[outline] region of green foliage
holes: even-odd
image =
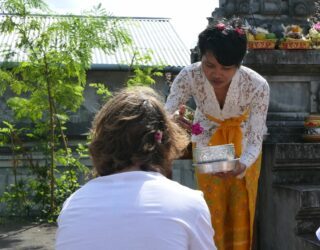
[[[11,150],[12,160],[12,167],[14,178],[14,183],[8,186],[3,194],[0,198],[0,203],[6,203],[5,209],[7,214],[11,216],[15,216],[20,215],[29,216],[29,213],[32,206],[32,203],[29,198],[30,193],[30,189],[26,188],[25,180],[21,179],[17,180],[17,171],[19,162],[19,158],[23,155],[23,146],[20,140],[20,135],[24,133],[25,128],[16,129],[14,125],[6,121],[2,121],[2,127],[0,127],[0,145],[2,146],[9,145]]]
[[[0,6],[1,13],[7,13],[20,15],[25,16],[29,14],[31,14],[31,10],[36,11],[36,10],[47,11],[49,10],[47,4],[44,2],[40,0],[12,0],[10,1],[1,1]]]
[[[32,190],[28,189],[24,181],[25,180],[19,180],[18,182],[7,187],[5,191],[1,197],[0,198],[0,204],[2,203],[6,204],[4,213],[7,215],[12,216],[23,216],[25,217],[30,216],[30,212],[33,205],[29,196],[32,192]]]
[[[3,121],[2,124],[3,127],[0,127],[0,146],[5,146],[3,145],[9,144],[12,151],[12,154],[14,158],[15,154],[20,152],[22,146],[21,143],[19,136],[25,131],[25,128],[21,128],[19,129],[14,126],[14,125],[7,121]],[[13,162],[15,162],[15,160],[13,157]]]
[[[131,44],[131,40],[126,31],[119,27],[119,19],[108,16],[106,10],[99,5],[88,11],[84,12],[84,16],[52,17],[52,22],[47,26],[43,26],[45,16],[29,14],[34,13],[44,14],[49,12],[46,4],[40,0],[6,0],[0,2],[0,9],[2,13],[11,13],[4,15],[0,22],[0,30],[3,34],[15,32],[17,38],[15,47],[24,52],[29,60],[13,65],[11,61],[18,51],[11,51],[11,44],[4,47],[1,53],[7,61],[2,63],[0,71],[0,96],[7,92],[12,93],[12,97],[7,99],[7,104],[14,114],[13,121],[9,122],[4,121],[0,128],[0,146],[9,147],[12,153],[13,164],[12,168],[15,179],[14,184],[10,185],[0,199],[0,203],[4,203],[7,214],[17,216],[28,216],[34,213],[40,214],[40,218],[49,221],[54,221],[60,210],[65,199],[79,187],[79,180],[86,178],[89,172],[88,168],[80,161],[84,158],[88,159],[88,150],[87,145],[81,144],[72,147],[68,145],[68,139],[65,134],[70,112],[76,112],[80,107],[83,101],[83,92],[86,85],[86,72],[91,65],[93,49],[100,50],[110,53],[120,46],[124,47]],[[150,85],[155,83],[154,77],[162,76],[163,66],[149,66],[152,59],[152,50],[144,54],[134,50],[129,72],[127,86],[142,85]],[[91,83],[90,86],[97,89],[97,93],[103,97],[104,101],[112,95],[107,86],[100,83]],[[20,177],[21,167],[27,167],[30,171],[30,176]],[[20,123],[23,122],[23,128],[17,128]],[[90,134],[86,140],[90,141]]]
[[[2,96],[5,91],[7,87],[7,83],[8,79],[11,79],[11,76],[8,75],[10,74],[1,70],[0,71],[0,96],[1,94]]]
[[[103,84],[99,83],[92,83],[88,86],[90,86],[97,89],[96,92],[98,95],[102,96],[103,100],[106,101],[110,96],[111,98],[112,94],[108,88],[108,87]]]
[[[154,77],[157,76],[161,76],[164,74],[160,71],[164,68],[163,67],[162,65],[154,66],[149,66],[150,63],[152,59],[152,54],[154,53],[150,50],[148,50],[145,54],[141,54],[139,51],[135,51],[132,60],[131,67],[133,71],[133,76],[129,76],[129,78],[127,82],[127,86],[132,87],[130,86],[145,85],[151,85],[155,83]]]
[[[13,125],[8,122],[4,121],[3,120],[3,125],[4,123],[5,127],[0,127],[0,144],[1,146],[5,144],[10,142],[11,137],[13,129]]]
[[[47,14],[47,6],[42,0],[5,0],[0,2],[0,9],[2,13],[10,13],[4,15],[0,22],[0,30],[3,34],[15,32],[17,38],[15,47],[24,52],[29,60],[13,65],[9,62],[17,52],[10,49],[10,44],[0,52],[9,61],[3,63],[0,72],[0,96],[9,91],[13,96],[7,99],[7,104],[14,113],[13,125],[23,122],[24,126],[17,137],[15,126],[6,122],[0,130],[0,143],[10,147],[15,156],[19,156],[19,160],[14,161],[13,169],[16,180],[13,186],[10,186],[0,200],[12,214],[29,214],[33,210],[40,210],[42,218],[53,220],[58,213],[64,200],[79,187],[78,178],[82,178],[89,171],[81,162],[81,157],[88,156],[85,144],[77,148],[68,146],[68,140],[65,134],[66,123],[69,119],[69,114],[78,110],[83,102],[83,93],[86,83],[86,72],[91,65],[93,49],[99,49],[108,53],[114,51],[117,47],[130,44],[131,40],[125,31],[120,28],[118,20],[106,15],[106,11],[99,5],[85,13],[86,17],[74,16],[51,18],[52,22],[48,26],[43,25],[45,17],[40,15],[30,15],[30,13]],[[31,171],[31,178],[17,179],[17,172],[20,166],[28,167]],[[40,152],[43,158],[35,159],[34,154]],[[103,94],[109,95],[107,88],[101,88]],[[24,141],[28,142],[29,146],[24,145]]]
[[[72,193],[79,188],[79,178],[84,178],[89,173],[89,169],[79,161],[83,158],[88,157],[87,148],[82,143],[75,149],[76,155],[72,154],[72,150],[69,148],[66,150],[62,148],[56,151],[56,155],[55,160],[58,167],[55,170],[55,176],[54,201],[56,205],[53,210],[50,205],[51,197],[51,179],[50,170],[47,164],[41,164],[42,159],[32,159],[32,152],[28,152],[28,148],[21,142],[19,137],[23,131],[28,128],[17,129],[10,123],[4,121],[4,125],[0,130],[0,141],[4,145],[9,144],[12,151],[13,167],[15,182],[7,187],[0,199],[0,203],[6,204],[3,213],[10,216],[23,216],[38,215],[41,220],[54,221],[60,210],[61,206],[66,198]],[[47,153],[46,140],[41,145],[41,139],[38,134],[29,133],[30,138],[36,138],[37,145],[32,148],[32,151]],[[25,167],[31,170],[29,176],[22,172]]]

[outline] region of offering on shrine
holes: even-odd
[[[320,49],[320,22],[316,22],[318,23],[313,24],[309,31],[308,36],[310,38],[312,46],[312,48],[316,49]]]
[[[248,48],[251,49],[274,49],[276,44],[277,38],[275,33],[270,32],[266,29],[259,27],[255,28],[248,28],[247,31]]]
[[[286,26],[282,25],[284,31],[283,34],[284,35],[283,39],[281,39],[279,47],[282,49],[309,49],[311,44],[309,39],[307,39],[305,35],[303,33],[303,29],[298,25],[290,25]]]
[[[312,114],[308,116],[307,116],[304,122],[305,134],[304,132],[303,138],[307,141],[316,141],[316,142],[320,141],[320,114]]]

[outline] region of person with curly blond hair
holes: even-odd
[[[173,160],[178,158],[189,143],[188,135],[171,118],[164,108],[160,98],[155,91],[147,87],[136,87],[124,89],[112,97],[95,116],[91,132],[92,138],[89,148],[95,172],[97,177],[91,180],[69,197],[65,203],[58,219],[58,228],[56,240],[56,250],[79,250],[83,249],[106,250],[212,250],[216,249],[212,238],[214,234],[210,221],[210,213],[201,191],[193,190],[167,178],[171,173]]]

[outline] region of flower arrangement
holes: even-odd
[[[192,124],[194,117],[194,110],[189,107],[185,105],[180,105],[179,108],[179,113],[180,117],[184,118],[187,122],[191,122]]]
[[[309,49],[311,44],[309,39],[304,35],[303,30],[299,25],[290,25],[286,26],[282,25],[283,31],[283,36],[284,36],[281,40],[279,45],[280,49]]]
[[[303,137],[306,141],[310,141],[319,142],[320,140],[320,115],[318,114],[312,114],[305,118],[304,125],[305,131]]]
[[[312,24],[314,25],[310,28],[309,33],[308,35],[311,40],[312,44],[312,47],[316,49],[320,49],[320,22],[316,22],[318,23]]]
[[[275,33],[271,32],[270,33],[267,29],[260,27],[255,28],[250,26],[249,26],[247,27],[246,28],[246,32],[248,43],[248,49],[274,49],[276,44],[277,38]]]
[[[234,31],[235,32],[239,35],[244,35],[245,33],[245,31],[241,28],[243,27],[232,27],[231,25],[227,25],[223,23],[219,23],[215,25],[216,29],[217,29],[222,32],[222,33],[226,35],[227,35],[229,31],[230,32]]]
[[[186,124],[186,126],[184,126],[188,132],[192,134],[193,135],[200,135],[204,130],[204,129],[199,122],[197,122],[193,124],[194,116],[194,110],[187,106],[183,105],[182,104],[179,108],[179,115],[180,121],[184,124]]]
[[[304,122],[304,127],[307,128],[314,128],[319,127],[320,129],[320,116],[312,115],[308,117],[307,117]]]
[[[200,124],[198,121],[197,123],[193,124],[192,123],[191,129],[191,133],[194,135],[198,135],[202,133],[204,129]]]
[[[193,123],[195,111],[189,107],[184,105],[180,105],[178,111],[178,115],[177,120],[180,125],[181,126],[187,131],[190,136],[193,135],[200,135],[204,130],[200,123],[199,122]],[[193,158],[192,151],[192,143],[190,142],[188,146],[185,150],[183,154],[180,158],[181,159],[191,159]]]

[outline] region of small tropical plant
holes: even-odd
[[[4,202],[14,216],[19,209],[30,215],[32,209],[41,210],[43,218],[52,219],[57,215],[64,200],[79,187],[79,173],[84,173],[88,170],[80,161],[82,156],[87,156],[85,145],[69,146],[66,129],[70,114],[78,110],[83,100],[83,93],[86,82],[86,72],[90,67],[92,59],[92,49],[100,49],[108,53],[113,51],[120,45],[130,44],[131,40],[125,31],[119,27],[117,19],[108,16],[105,11],[100,5],[85,13],[85,16],[72,16],[56,18],[51,16],[49,25],[44,25],[44,19],[49,11],[47,5],[41,0],[6,0],[0,2],[0,31],[5,34],[14,33],[16,37],[14,46],[8,45],[2,52],[2,56],[5,60],[0,70],[0,95],[11,93],[6,103],[13,113],[12,121],[6,121],[2,125],[0,132],[2,143],[6,144],[16,136],[14,132],[19,130],[20,141],[26,141],[28,145],[19,145],[17,139],[10,147],[13,155],[21,154],[20,160],[12,165],[15,172],[19,166],[26,166],[31,170],[32,176],[27,179],[16,179],[14,184],[10,186],[1,198],[0,202]],[[25,60],[20,63],[15,63],[17,54],[25,54]],[[34,11],[39,14],[33,16]],[[18,51],[11,50],[18,47]]]
[[[158,77],[163,76],[163,72],[162,71],[164,67],[163,65],[156,65],[150,66],[150,62],[152,61],[153,50],[147,50],[144,54],[136,50],[133,53],[132,61],[131,62],[130,69],[133,74],[128,76],[127,85],[128,87],[139,85],[151,85],[155,83],[155,81],[154,77]]]

